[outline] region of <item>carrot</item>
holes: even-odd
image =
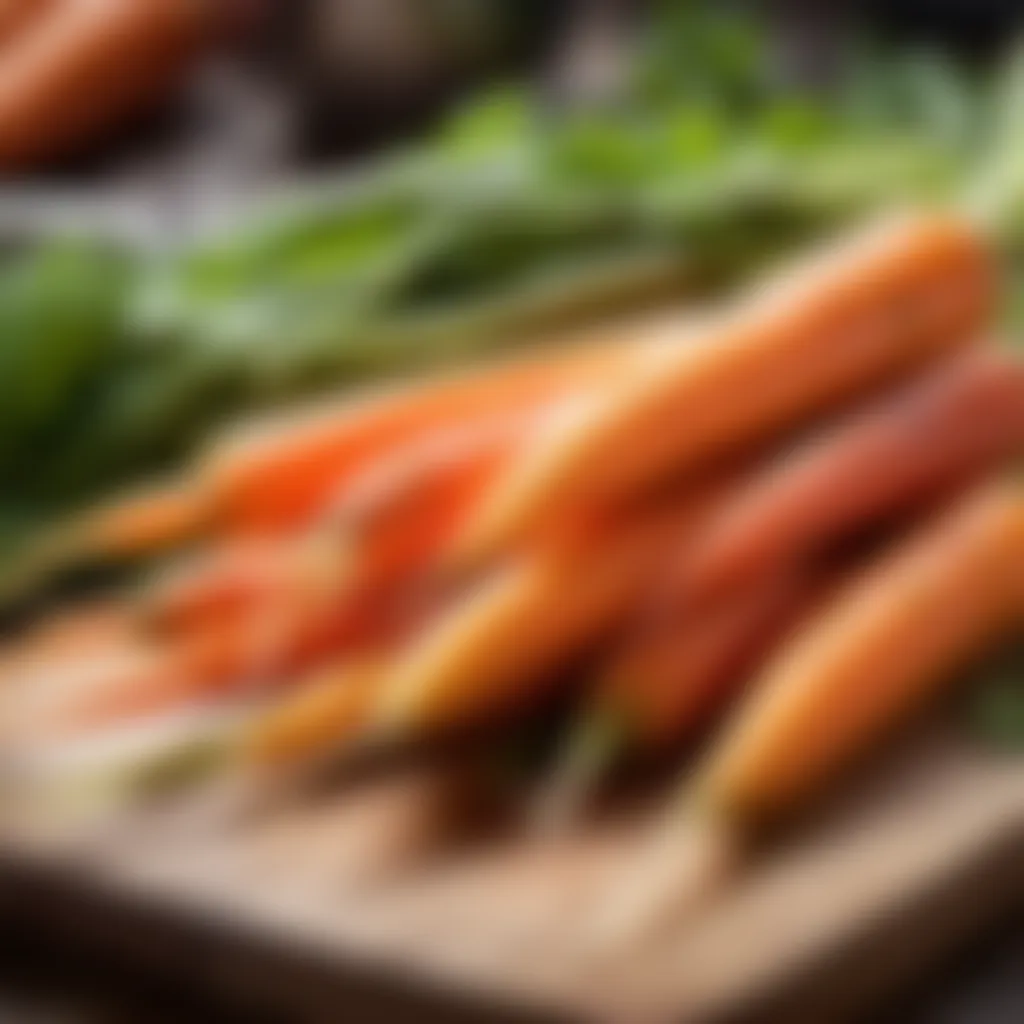
[[[127,607],[111,602],[90,605],[62,612],[34,627],[24,634],[16,635],[0,649],[0,685],[4,685],[56,659],[91,657],[104,652],[115,652],[132,637],[132,620]]]
[[[489,419],[428,433],[425,437],[407,439],[344,482],[338,495],[311,530],[319,555],[313,572],[322,578],[329,564],[336,566],[334,601],[352,604],[390,587],[408,585],[427,572],[435,556],[456,532],[472,501],[544,419],[500,414]],[[239,614],[272,597],[274,590],[293,590],[312,542],[310,536],[284,538],[245,534],[231,539],[161,582],[147,602],[148,620],[164,629],[182,629],[209,616]]]
[[[293,534],[301,527],[323,526],[323,532],[340,531],[339,547],[352,551],[350,535],[359,534],[360,579],[365,583],[415,570],[453,532],[478,489],[527,436],[544,423],[544,402],[610,372],[617,362],[632,357],[620,341],[566,345],[552,354],[493,365],[471,374],[385,391],[290,425],[269,422],[215,448],[195,482],[157,486],[97,510],[45,537],[6,589],[12,599],[50,573],[83,561],[120,560],[166,553],[181,545],[221,534],[242,536],[229,547],[253,551],[261,545],[245,534]],[[180,578],[147,605],[156,618],[188,615],[184,606],[212,607],[231,591],[238,598],[261,555],[245,567],[230,553]],[[281,571],[287,573],[287,544],[281,544]],[[415,516],[404,514],[415,504]]]
[[[69,520],[58,521],[35,536],[11,559],[0,582],[0,606],[9,609],[34,596],[68,571],[128,568],[155,558],[198,537],[204,524],[204,502],[196,492],[177,486],[160,486],[128,496],[108,505],[77,514]]]
[[[789,807],[818,788],[889,725],[923,702],[956,668],[997,640],[1022,613],[1019,584],[1024,575],[1024,491],[1010,485],[986,488],[950,512],[943,521],[878,567],[833,606],[765,672],[752,700],[709,765],[698,787],[701,801],[721,813],[744,818]]]
[[[248,614],[262,603],[285,601],[308,576],[309,589],[321,592],[329,602],[351,605],[392,589],[411,586],[424,577],[433,556],[457,527],[470,499],[507,457],[520,432],[501,422],[494,432],[477,428],[403,447],[352,482],[333,509],[311,533],[294,538],[232,537],[161,579],[146,600],[147,621],[162,631],[182,632],[208,621]],[[333,576],[329,594],[325,589]]]
[[[269,421],[215,447],[195,481],[160,486],[117,500],[45,535],[20,562],[0,594],[1,601],[13,602],[68,565],[163,555],[187,543],[224,535],[240,537],[243,548],[248,534],[294,535],[299,529],[321,526],[359,535],[363,576],[387,576],[425,562],[435,545],[447,540],[479,487],[521,441],[545,422],[544,403],[611,372],[617,361],[633,357],[622,342],[566,345],[552,354],[493,365],[470,374],[374,394],[291,424]],[[211,563],[179,587],[197,607],[236,586],[237,561],[228,556],[222,569]],[[402,516],[416,502],[416,516]],[[650,329],[641,323],[635,329],[640,336]],[[169,606],[179,598],[166,596]]]
[[[980,477],[1024,452],[1024,362],[1010,354],[991,349],[965,353],[871,406],[866,411],[768,465],[730,496],[699,538],[682,557],[667,589],[666,604],[676,607],[695,606],[828,548],[864,529]]]
[[[329,600],[350,603],[391,586],[410,583],[429,566],[430,558],[456,528],[469,500],[510,455],[526,424],[500,416],[494,423],[474,424],[403,444],[347,483],[340,496],[312,529],[293,537],[231,535],[161,577],[146,598],[147,621],[162,630],[181,631],[212,617],[237,615],[296,588],[305,575],[311,587],[324,592],[329,576],[334,578]]]
[[[680,621],[659,620],[630,638],[600,677],[566,743],[551,782],[544,787],[537,809],[537,820],[544,828],[558,827],[574,819],[621,756],[659,754],[691,736],[732,699],[766,653],[807,614],[823,588],[822,581],[801,575],[769,580]]]
[[[373,662],[345,662],[318,672],[312,681],[297,688],[296,692],[256,721],[249,729],[242,743],[242,758],[256,763],[272,766],[304,760],[327,752],[366,725],[379,690],[381,667]]]
[[[411,578],[417,573],[425,572],[458,530],[474,500],[538,430],[544,417],[503,416],[431,434],[422,440],[402,446],[352,481],[327,517],[327,523],[348,536],[356,572],[364,586],[375,587]]]
[[[992,305],[992,268],[983,245],[969,225],[948,214],[918,214],[877,225],[754,292],[752,299],[686,331],[688,344],[679,344],[681,331],[667,331],[665,341],[565,423],[489,491],[451,558],[462,564],[483,560],[514,542],[566,506],[595,496],[610,501],[635,493],[669,475],[686,473],[714,459],[793,427],[854,394],[880,386],[972,341]]]
[[[0,69],[0,167],[11,171],[61,155],[139,111],[168,90],[185,70],[209,31],[208,16],[203,4],[185,0],[56,0],[47,11],[20,30],[4,51]]]
[[[33,662],[14,666],[10,687],[13,697],[6,707],[6,728],[30,735],[63,735],[145,717],[185,706],[234,695],[264,683],[284,661],[301,665],[310,643],[309,635],[261,636],[250,622],[233,622],[195,631],[167,643],[127,629],[118,640],[95,650],[53,650]]]
[[[771,579],[698,615],[674,628],[662,626],[633,642],[619,655],[601,683],[596,699],[599,705],[616,711],[631,723],[633,733],[644,748],[657,749],[673,743],[700,727],[728,698],[733,688],[788,629],[806,612],[823,585],[821,581],[799,575],[795,578]]]
[[[248,637],[238,649],[236,660],[195,681],[196,691],[211,694],[251,678],[261,669],[261,677],[283,677],[323,658],[346,659],[404,643],[418,623],[433,615],[436,625],[427,629],[422,645],[414,644],[408,660],[413,666],[424,659],[424,649],[440,642],[448,658],[433,669],[443,676],[423,685],[436,688],[426,697],[437,707],[443,702],[442,687],[465,684],[477,658],[498,657],[500,644],[514,642],[517,624],[533,629],[533,660],[539,663],[571,646],[577,633],[593,631],[604,610],[625,588],[629,575],[640,570],[641,549],[651,541],[626,538],[578,577],[577,590],[561,608],[559,586],[574,563],[591,553],[555,545],[485,585],[483,597],[475,588],[457,598],[453,608],[440,611],[401,592],[411,582],[403,573],[390,582],[379,564],[360,565],[366,553],[356,555],[356,574],[343,580],[340,590],[306,592],[299,562],[300,545],[283,546],[244,542],[204,576],[201,562],[198,577],[187,576],[163,595],[149,621],[161,628],[161,635],[190,646],[208,635]],[[509,655],[504,656],[506,685],[517,676]],[[529,675],[531,662],[521,657],[517,663],[522,674]],[[490,692],[493,697],[499,686],[493,682]],[[369,552],[371,564],[379,552]],[[444,647],[446,635],[454,647]]]
[[[574,389],[594,386],[613,375],[623,364],[637,357],[622,341],[572,345],[534,357],[496,363],[471,372],[380,390],[290,422],[277,420],[243,431],[214,448],[202,472],[219,520],[235,529],[278,529],[306,521],[350,481],[373,465],[380,456],[431,432],[469,424],[498,414],[509,416],[542,406]]]
[[[393,594],[347,593],[336,601],[331,579],[327,591],[319,590],[308,574],[293,574],[259,582],[255,592],[243,592],[241,602],[228,590],[221,605],[208,603],[215,595],[205,591],[199,604],[164,610],[162,620],[128,620],[120,634],[103,647],[102,656],[81,663],[77,657],[42,657],[33,671],[56,682],[32,716],[33,729],[78,730],[171,710],[187,704],[232,698],[247,692],[299,685],[311,669],[326,662],[364,656],[400,642],[428,612],[429,605],[395,600]]]
[[[142,718],[230,693],[252,679],[241,675],[245,666],[254,663],[252,637],[224,630],[207,632],[172,646],[148,643],[137,637],[113,651],[87,659],[59,659],[47,669],[50,684],[31,692],[36,680],[27,680],[26,702],[20,716],[12,719],[26,735],[67,736],[120,722]]]
[[[203,550],[199,556],[160,574],[141,595],[144,622],[161,635],[181,635],[215,622],[231,621],[274,599],[285,580],[285,572],[290,558],[297,558],[296,546],[250,538],[230,538],[211,550]]]
[[[89,722],[94,707],[102,707],[107,693],[123,690],[134,694],[138,680],[150,681],[158,665],[163,665],[153,648],[142,645],[132,636],[128,641],[84,657],[75,652],[55,652],[49,657],[26,659],[14,664],[5,690],[0,721],[5,745],[28,742],[57,735],[62,737],[75,728],[80,721]]]
[[[377,717],[378,727],[387,732],[412,732],[463,724],[490,716],[534,699],[538,691],[532,682],[598,637],[625,614],[660,557],[703,512],[709,499],[700,492],[615,525],[585,549],[566,549],[560,545],[536,548],[496,570],[466,592],[399,655],[384,682]]]
[[[291,608],[294,621],[323,614],[325,604],[333,605],[332,621],[347,621],[336,630],[335,641],[343,647],[356,636],[380,634],[374,623],[390,598],[402,603],[426,588],[436,555],[459,529],[471,501],[524,441],[524,428],[535,429],[528,419],[499,417],[493,423],[457,428],[401,446],[347,484],[339,500],[311,534],[289,539],[246,536],[231,539],[162,580],[146,602],[146,622],[166,635],[205,628],[215,620],[224,624],[259,613],[259,608]],[[580,534],[587,524],[582,520],[558,540],[563,547],[586,543]]]
[[[842,769],[937,692],[957,670],[1024,622],[1024,493],[1019,486],[998,484],[977,489],[942,517],[888,555],[836,597],[773,658],[751,686],[751,697],[695,779],[685,784],[683,816],[677,808],[659,840],[651,870],[630,886],[600,930],[604,938],[617,941],[655,923],[666,909],[706,894],[715,875],[725,870],[741,850],[747,829],[767,816],[783,814],[818,792]]]
[[[126,559],[166,550],[182,544],[199,534],[204,524],[204,507],[200,496],[195,490],[176,484],[151,488],[131,495],[93,513],[83,521],[81,547],[100,558]]]
[[[0,0],[0,46],[7,46],[24,32],[26,28],[49,12],[55,0]]]

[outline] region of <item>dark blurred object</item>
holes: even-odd
[[[1024,6],[1016,0],[869,0],[863,3],[846,3],[847,7],[857,13],[861,13],[903,35],[916,38],[935,38],[960,47],[982,52],[998,49],[1024,21]],[[804,6],[827,6],[808,4]]]
[[[349,152],[367,148],[423,125],[449,99],[479,77],[511,70],[538,53],[550,28],[566,4],[553,0],[404,0],[302,0],[278,8],[279,39],[287,39],[287,54],[281,71],[296,94],[300,111],[299,144],[306,152]]]
[[[557,28],[555,49],[550,64],[548,83],[550,95],[560,105],[589,106],[612,102],[628,88],[628,82],[643,15],[647,12],[648,5],[628,0],[580,0],[567,8]]]

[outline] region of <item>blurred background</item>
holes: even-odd
[[[221,422],[243,411],[282,406],[322,389],[410,371],[511,345],[518,336],[733,288],[769,259],[863,211],[902,196],[966,196],[997,217],[1011,268],[1024,248],[1024,61],[1014,47],[1024,8],[1011,0],[785,0],[762,4],[596,0],[0,0],[0,553],[9,569],[42,525],[178,461]],[[0,1021],[262,1020],[256,1008],[223,1006],[60,945],[12,912],[0,918]],[[1006,920],[894,1001],[880,1020],[1007,1024],[1024,1019],[1024,933],[1020,920]]]

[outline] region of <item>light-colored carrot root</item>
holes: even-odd
[[[25,679],[14,681],[11,724],[27,735],[70,735],[128,722],[195,705],[240,692],[260,681],[256,676],[260,638],[244,624],[225,628],[219,623],[213,628],[196,632],[170,643],[150,640],[135,632],[118,648],[84,659],[74,656],[43,659]]]
[[[332,594],[293,588],[270,594],[270,600],[241,608],[241,614],[221,614],[207,622],[200,616],[190,621],[187,628],[168,629],[155,633],[126,628],[121,641],[83,664],[71,657],[43,657],[35,669],[36,675],[48,677],[59,685],[39,687],[30,679],[16,689],[40,693],[40,700],[30,700],[31,715],[23,721],[34,731],[72,732],[93,729],[199,704],[300,684],[308,672],[324,662],[360,656],[394,642],[408,630],[408,622],[417,609],[393,609],[387,600],[375,601],[372,595],[343,593],[341,602],[333,603]]]
[[[281,705],[272,709],[254,723],[243,741],[241,753],[245,760],[268,766],[285,765],[326,754],[366,726],[380,688],[382,667],[375,663],[344,663],[339,666],[320,671],[309,683],[299,686],[294,695],[286,698]]]
[[[244,676],[244,666],[251,661],[252,637],[236,631],[213,631],[193,638],[186,644],[170,648],[139,648],[136,656],[117,662],[113,670],[103,673],[101,664],[92,679],[71,683],[45,713],[39,725],[56,733],[87,731],[205,702],[252,681]]]
[[[133,619],[125,606],[115,603],[103,603],[74,608],[44,621],[24,634],[15,636],[0,651],[0,681],[6,683],[53,659],[84,658],[120,649],[132,636]]]
[[[131,558],[168,549],[183,543],[199,533],[204,524],[205,511],[201,495],[197,491],[184,486],[172,484],[143,491],[97,511],[82,522],[82,544],[100,557]]]
[[[650,845],[631,865],[621,887],[616,887],[607,903],[602,903],[588,931],[583,956],[598,960],[619,955],[623,949],[657,938],[659,933],[681,920],[688,920],[714,899],[737,870],[745,854],[746,837],[726,820],[678,813],[678,807],[670,821],[657,821]]]
[[[759,289],[743,305],[666,335],[664,347],[645,352],[645,358],[521,461],[487,495],[451,557],[460,564],[477,563],[508,547],[564,506],[598,495],[607,500],[638,492],[666,475],[679,474],[784,430],[791,429],[849,397],[880,386],[972,341],[992,304],[992,270],[985,248],[968,224],[948,215],[907,216],[872,228]]]

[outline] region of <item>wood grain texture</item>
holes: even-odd
[[[2,897],[31,903],[35,914],[91,921],[125,957],[145,955],[193,984],[240,987],[302,1020],[318,1020],[340,997],[377,1012],[390,1006],[394,1019],[517,1020],[841,1021],[855,1014],[1024,893],[1024,766],[1019,760],[984,757],[941,729],[930,727],[848,786],[840,800],[786,829],[701,916],[606,963],[581,955],[589,913],[628,868],[643,841],[645,811],[595,823],[559,839],[531,839],[506,831],[469,838],[457,828],[467,788],[458,770],[392,772],[237,824],[227,832],[127,822],[112,836],[10,829],[0,871]]]

